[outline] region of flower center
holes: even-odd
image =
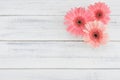
[[[99,32],[94,32],[93,35],[94,39],[99,39],[100,35],[99,36]]]
[[[82,23],[79,19],[78,22],[78,24],[81,24]]]
[[[97,19],[101,19],[103,16],[103,12],[101,10],[97,10],[99,11],[96,11],[96,17]]]
[[[94,34],[94,38],[97,38],[98,36],[98,34]]]
[[[74,19],[74,24],[78,27],[83,27],[85,23],[85,22],[84,18],[80,17],[78,17]]]
[[[103,15],[100,13],[99,12],[97,16],[100,17]]]
[[[95,42],[98,42],[102,40],[103,36],[103,34],[101,30],[97,29],[94,29],[90,31],[89,35],[91,40]]]

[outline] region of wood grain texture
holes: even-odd
[[[63,0],[0,0],[0,80],[56,80],[120,80],[119,73],[120,75],[120,26],[120,19],[119,0]],[[107,3],[110,8],[112,13],[110,14],[111,19],[110,24],[106,27],[108,27],[108,33],[110,37],[110,42],[106,45],[99,48],[93,48],[86,44],[85,44],[81,38],[77,38],[73,36],[72,36],[65,30],[66,26],[63,24],[64,20],[64,16],[68,10],[69,10],[74,7],[78,7],[80,6],[87,7],[88,5],[98,1],[102,1]]]
[[[100,48],[93,48],[89,45],[86,44],[82,42],[0,42],[0,52],[3,52],[1,53],[0,54],[0,58],[90,58],[99,57],[97,58],[103,57],[107,58],[112,57],[120,57],[120,53],[119,55],[120,49],[119,51],[120,46],[119,42],[109,42],[107,45],[99,47]]]
[[[67,71],[63,70],[2,70],[1,72],[0,70],[0,75],[1,75],[0,79],[3,80],[82,80],[80,79],[85,80],[120,80],[119,73],[120,75],[120,71],[112,70],[106,70],[108,71],[100,70],[102,71],[98,70],[65,70]]]
[[[120,49],[119,51],[120,46],[119,42],[110,42],[108,45],[95,49],[81,42],[1,42],[0,45],[0,68],[120,68]]]
[[[81,0],[83,1],[79,0],[46,0],[48,1],[44,0],[0,0],[0,15],[63,15],[69,10],[74,7],[78,7],[81,6],[86,7],[90,4],[94,4],[92,3],[100,1],[106,2],[110,7],[112,12],[112,15],[118,15],[120,14],[119,7],[119,0],[88,0],[90,1],[86,0]]]
[[[66,30],[66,26],[64,24],[64,16],[2,16],[4,17],[0,17],[0,40],[81,40],[81,38],[77,38],[72,35],[69,34]],[[120,16],[111,16],[111,20],[109,25],[107,26],[108,28],[108,33],[110,37],[110,40],[115,40],[119,41],[120,39],[119,30],[120,32],[120,26],[119,28],[120,24],[119,25],[120,21]]]

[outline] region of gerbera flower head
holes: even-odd
[[[108,39],[108,36],[106,32],[106,28],[103,24],[103,23],[96,21],[93,22],[90,22],[86,24],[86,29],[83,31],[85,32],[84,41],[90,44],[94,47],[99,47],[101,45],[107,44],[106,43]]]
[[[72,9],[68,12],[67,13],[65,16],[65,23],[68,27],[67,26],[67,31],[77,36],[83,36],[84,35],[84,31],[83,31],[85,27],[85,24],[88,22],[93,20],[93,15],[92,17],[90,12],[89,14],[89,12],[84,9],[86,8],[83,8],[79,7],[81,8],[76,8]]]
[[[107,24],[108,23],[110,19],[109,14],[110,14],[110,10],[108,6],[104,3],[103,2],[100,2],[96,3],[94,5],[90,5],[88,8],[90,12],[94,12],[93,13],[95,20],[103,22],[105,24]]]

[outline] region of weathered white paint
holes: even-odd
[[[120,75],[120,34],[120,19],[119,0],[0,0],[0,80],[120,80],[119,73]],[[65,25],[63,24],[64,20],[64,16],[69,9],[70,11],[70,8],[77,7],[81,6],[86,7],[90,4],[98,1],[102,1],[105,2],[110,6],[111,10],[111,19],[110,24],[106,27],[108,27],[108,31],[110,38],[110,42],[106,45],[99,48],[95,49],[89,46],[84,43],[83,42],[81,38],[77,38],[71,35],[65,31]]]
[[[64,24],[64,16],[2,16],[4,17],[0,17],[0,40],[81,40],[81,38],[77,38],[70,34],[66,31],[66,26]],[[109,25],[107,26],[108,30],[108,33],[110,37],[110,40],[120,40],[120,34],[119,36],[120,31],[120,27],[118,26],[120,26],[119,22],[120,24],[120,16],[111,16],[111,20]]]
[[[100,70],[63,70],[65,69],[61,70],[37,70],[39,69],[33,70],[26,70],[22,69],[24,70],[1,70],[0,73],[0,79],[3,80],[82,80],[80,79],[85,80],[120,80],[119,73],[120,75],[120,71],[114,70],[106,70],[108,71]]]
[[[89,46],[82,42],[1,42],[0,45],[0,68],[120,68],[120,49],[119,51],[120,46],[119,42],[110,42],[106,45],[95,49]]]
[[[69,10],[72,8],[81,6],[83,7],[87,7],[89,5],[99,1],[106,2],[110,7],[112,11],[112,15],[118,15],[120,14],[119,7],[119,0],[46,0],[48,1],[44,0],[0,0],[0,15],[28,15],[26,16],[31,15],[47,15],[45,16],[50,15],[63,15]]]

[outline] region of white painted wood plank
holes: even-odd
[[[0,79],[3,80],[120,80],[120,75],[119,77],[120,71],[118,70],[0,70]]]
[[[81,38],[77,38],[69,34],[66,30],[66,26],[64,24],[64,17],[62,16],[1,16],[0,19],[0,40],[81,40]],[[120,40],[120,34],[119,36],[120,32],[120,16],[111,16],[111,20],[109,25],[108,28],[108,33],[110,37],[110,40]]]
[[[48,1],[44,0],[0,0],[0,15],[64,15],[66,12],[72,8],[81,6],[86,7],[90,4],[96,2],[101,1],[106,2],[106,5],[107,3],[110,7],[112,12],[112,15],[119,15],[120,13],[119,9],[120,5],[119,4],[119,0],[46,0]]]
[[[110,42],[105,46],[100,47],[95,49],[81,42],[0,42],[0,68],[120,68],[120,43],[118,42]]]
[[[21,68],[26,69],[28,68],[33,69],[31,68],[37,69],[35,68],[44,69],[60,69],[58,68],[63,69],[90,69],[88,68],[92,69],[103,68],[109,69],[114,68],[114,69],[116,68],[120,68],[120,60],[118,59],[120,59],[118,56],[117,59],[115,59],[116,57],[109,58],[111,57],[105,58],[94,58],[90,57],[92,58],[8,58],[0,59],[0,68],[3,69],[18,69],[16,68],[20,69],[18,68],[23,69]]]

